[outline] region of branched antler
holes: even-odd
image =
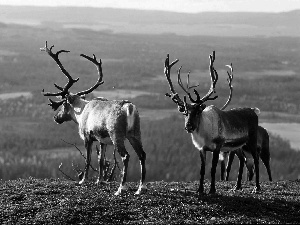
[[[184,112],[185,111],[184,107],[184,103],[180,98],[178,94],[175,90],[170,77],[170,73],[172,66],[176,64],[179,60],[178,59],[174,60],[170,65],[169,60],[169,54],[167,54],[167,57],[165,61],[164,68],[164,73],[168,82],[170,89],[171,93],[166,93],[165,95],[169,97],[178,105],[178,109],[180,112]],[[179,73],[180,75],[180,71],[179,69]]]
[[[63,104],[65,100],[58,101],[54,101],[49,98],[47,99],[51,102],[47,104],[50,106],[51,106],[51,108],[55,111]]]
[[[47,41],[46,42],[45,47],[39,49],[42,51],[44,51],[55,61],[62,72],[68,79],[68,83],[63,87],[60,86],[55,83],[54,86],[60,90],[60,92],[54,93],[47,92],[45,93],[43,89],[43,95],[46,96],[62,96],[62,98],[65,98],[66,95],[69,94],[69,89],[73,84],[79,80],[79,78],[75,79],[73,79],[63,66],[58,57],[60,53],[67,53],[71,51],[63,50],[58,51],[55,53],[53,53],[52,50],[54,46],[53,44],[49,49]]]
[[[232,83],[231,85],[233,78],[233,71],[232,62],[230,65],[226,65],[228,68],[229,66],[230,72],[227,71],[228,78],[227,79],[230,90],[230,93],[226,103],[224,105],[221,109],[222,110],[224,110],[230,102],[231,101],[233,88]]]
[[[209,56],[210,62],[209,70],[210,72],[211,81],[211,85],[210,89],[206,95],[202,98],[201,99],[199,94],[195,88],[199,86],[199,83],[198,85],[190,86],[189,82],[189,78],[190,72],[188,73],[187,78],[187,85],[186,89],[182,82],[180,75],[181,69],[182,67],[179,68],[177,72],[178,74],[178,78],[177,80],[179,85],[188,96],[191,102],[197,104],[202,104],[207,101],[216,99],[218,96],[211,97],[212,94],[215,93],[215,88],[218,78],[218,74],[214,67],[215,55],[215,51],[213,51],[213,53]],[[175,90],[170,77],[170,71],[172,66],[180,60],[177,59],[170,64],[169,63],[169,53],[165,61],[164,72],[168,82],[171,92],[172,93],[167,93],[166,96],[171,97],[171,98],[178,106],[179,111],[183,113],[183,114],[187,114],[187,106],[186,97],[183,102],[179,96],[177,92]],[[196,99],[193,99],[190,93],[190,89],[193,89],[194,94],[196,95]]]
[[[189,78],[190,72],[188,73],[187,78],[187,88],[185,88],[182,82],[180,75],[180,71],[182,67],[180,67],[177,72],[178,72],[178,83],[179,85],[183,90],[189,97],[190,100],[195,103],[195,102],[199,102],[200,100],[200,96],[196,90],[195,89],[193,90],[196,96],[197,96],[197,100],[194,100],[191,96],[190,92],[189,91],[190,89],[198,87],[200,85],[189,86]],[[186,107],[186,102],[184,103],[185,105]],[[186,108],[185,109],[186,111]]]
[[[215,60],[215,51],[213,51],[212,55],[209,55],[210,60],[210,64],[209,68],[211,80],[211,85],[210,89],[206,95],[200,99],[201,98],[198,98],[199,95],[197,91],[194,89],[194,91],[197,96],[197,100],[194,100],[190,98],[191,101],[198,104],[202,104],[207,101],[210,100],[214,100],[219,96],[209,97],[214,93],[216,93],[215,88],[215,86],[217,82],[218,78],[218,74],[213,65]]]
[[[56,93],[45,92],[43,88],[42,92],[44,96],[61,96],[62,100],[58,101],[54,101],[50,99],[49,98],[50,103],[49,104],[52,108],[52,109],[56,110],[60,107],[59,106],[63,104],[66,99],[66,96],[70,94],[69,90],[72,86],[73,84],[79,80],[79,78],[75,79],[73,79],[71,75],[66,70],[63,66],[59,59],[59,54],[62,53],[66,53],[71,52],[66,50],[61,50],[55,53],[51,52],[54,46],[53,44],[49,49],[48,45],[47,40],[45,46],[39,50],[44,51],[55,61],[62,72],[68,79],[68,83],[63,87],[59,86],[58,84],[54,83],[54,86],[60,91]],[[88,89],[87,90],[76,93],[77,95],[81,96],[89,93],[96,89],[99,86],[104,83],[103,79],[102,64],[101,58],[98,63],[96,56],[90,57],[86,55],[82,54],[80,56],[85,58],[93,63],[94,63],[97,68],[99,77],[95,85]]]
[[[97,68],[99,77],[98,78],[97,82],[92,87],[87,90],[76,93],[76,95],[80,95],[79,96],[87,94],[93,91],[94,90],[99,86],[104,83],[103,78],[102,66],[102,62],[100,58],[98,63],[96,56],[93,53],[93,58],[92,58],[86,55],[82,54],[79,56],[81,56],[92,62]]]

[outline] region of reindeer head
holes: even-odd
[[[60,53],[64,52],[68,53],[70,51],[62,50],[55,53],[52,52],[53,44],[49,49],[46,42],[45,47],[40,49],[41,51],[45,51],[57,64],[61,70],[64,75],[68,78],[68,83],[64,87],[54,84],[55,87],[61,91],[56,93],[44,92],[44,89],[42,92],[44,96],[53,96],[61,98],[59,101],[54,101],[49,98],[50,103],[49,104],[55,112],[60,106],[62,106],[58,112],[54,117],[55,122],[60,124],[66,121],[72,120],[72,112],[74,112],[74,108],[80,104],[81,100],[83,100],[85,95],[92,92],[94,90],[99,86],[105,82],[102,80],[103,76],[102,69],[102,65],[101,58],[98,63],[95,54],[92,58],[83,54],[80,55],[95,64],[97,68],[99,77],[97,81],[94,86],[85,91],[77,92],[76,94],[72,94],[69,90],[73,84],[79,80],[79,78],[73,79],[69,73],[65,69],[61,63],[58,57]]]
[[[185,106],[186,114],[184,115],[185,121],[185,129],[188,133],[192,133],[198,126],[200,122],[200,117],[202,113],[202,112],[206,107],[206,105],[204,104],[197,104],[191,103],[193,104],[187,104],[186,102]],[[185,99],[185,96],[184,97]]]
[[[184,115],[185,119],[185,128],[188,133],[192,133],[199,126],[201,114],[206,107],[205,102],[209,100],[215,100],[218,96],[211,97],[212,94],[215,93],[215,86],[218,79],[218,74],[213,65],[215,58],[215,52],[213,51],[212,55],[209,56],[210,60],[210,64],[209,68],[211,80],[211,85],[210,89],[206,95],[202,99],[196,89],[193,89],[195,95],[197,96],[194,100],[190,93],[190,89],[197,87],[200,84],[193,86],[189,85],[189,72],[187,78],[187,87],[185,88],[183,84],[180,76],[180,72],[182,67],[179,68],[177,72],[178,76],[177,80],[179,85],[188,96],[191,102],[192,103],[187,103],[185,95],[183,102],[177,93],[176,93],[174,88],[170,77],[170,73],[171,67],[179,61],[178,58],[169,65],[169,56],[168,54],[165,63],[164,72],[168,82],[171,92],[172,93],[166,93],[166,96],[170,97],[178,106],[178,111]],[[228,81],[230,89],[230,94],[229,98],[226,103],[222,108],[223,110],[227,106],[231,99],[232,95],[232,89],[231,82],[233,77],[232,75],[232,66],[231,69],[231,74],[228,73],[229,78]]]
[[[73,120],[74,108],[82,98],[82,97],[79,96],[75,94],[71,94],[70,92],[70,94],[66,96],[66,98],[63,102],[60,108],[56,114],[54,116],[54,121],[59,124],[61,124],[61,123]]]

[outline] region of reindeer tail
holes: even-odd
[[[260,110],[256,107],[255,108],[251,108],[257,115],[260,114]]]

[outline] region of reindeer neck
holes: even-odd
[[[72,109],[71,114],[73,121],[77,124],[79,124],[81,120],[81,117],[87,103],[88,103],[90,102],[83,99],[80,99],[71,105]]]

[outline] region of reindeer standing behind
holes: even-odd
[[[43,92],[44,96],[61,96],[61,101],[54,101],[50,99],[49,105],[55,110],[62,106],[58,112],[54,117],[55,122],[59,124],[64,122],[73,120],[78,125],[80,138],[84,140],[84,144],[87,151],[86,163],[83,176],[79,184],[84,183],[87,178],[90,165],[92,146],[94,141],[100,142],[100,151],[97,151],[99,168],[99,175],[97,180],[97,184],[103,181],[103,170],[104,156],[107,145],[113,145],[122,158],[123,166],[121,181],[120,185],[115,195],[119,195],[126,188],[125,184],[126,180],[128,163],[130,157],[125,147],[124,142],[127,138],[133,147],[139,158],[141,167],[141,177],[139,187],[135,194],[140,194],[146,187],[144,183],[146,171],[145,166],[146,153],[144,152],[141,139],[140,120],[136,106],[127,100],[109,100],[102,98],[97,98],[90,101],[87,101],[81,97],[91,92],[104,83],[103,78],[101,58],[98,62],[94,54],[92,58],[83,54],[79,55],[94,63],[97,68],[99,77],[95,85],[87,90],[79,92],[75,94],[69,92],[70,87],[80,79],[73,79],[69,73],[65,70],[58,57],[61,52],[70,52],[62,49],[56,53],[52,52],[53,45],[49,49],[47,43],[41,50],[46,52],[57,64],[64,75],[68,78],[68,82],[64,87],[54,84],[60,91],[56,93]]]
[[[249,160],[245,161],[245,158],[242,149],[238,149],[234,151],[232,151],[229,153],[224,153],[223,159],[221,162],[221,180],[224,180],[224,177],[226,181],[228,181],[232,163],[235,155],[237,155],[240,161],[242,161],[242,164],[245,163],[248,170],[247,177],[250,182],[253,178],[254,174],[254,167],[253,160]],[[261,159],[266,168],[268,174],[269,180],[270,181],[272,181],[272,178],[270,166],[270,158],[269,139],[269,135],[266,129],[260,126],[258,126],[257,135],[257,153]],[[227,165],[225,170],[225,164],[224,160],[227,156],[228,154],[228,160]],[[226,175],[224,176],[225,172],[226,169]]]
[[[215,58],[215,51],[210,57],[210,64],[209,68],[211,80],[211,86],[209,91],[202,99],[195,88],[194,92],[197,97],[195,101],[188,90],[195,87],[189,87],[189,82],[186,90],[183,86],[180,77],[180,68],[178,71],[178,83],[188,96],[192,103],[187,103],[185,95],[183,101],[176,92],[173,86],[170,75],[170,70],[179,60],[177,59],[170,64],[168,54],[165,61],[164,72],[172,94],[166,93],[178,106],[178,110],[185,116],[185,128],[187,132],[191,134],[193,143],[200,153],[201,164],[200,173],[199,194],[204,193],[204,181],[206,158],[206,151],[210,151],[213,153],[211,173],[211,182],[210,193],[215,193],[215,173],[219,158],[220,151],[231,151],[242,148],[244,152],[250,153],[254,160],[256,179],[256,186],[254,190],[255,192],[260,190],[259,177],[259,163],[256,149],[257,137],[258,118],[257,113],[260,111],[256,108],[235,108],[230,110],[224,111],[212,105],[206,106],[204,103],[209,100],[214,100],[218,96],[210,97],[215,91],[215,86],[218,79],[218,75],[213,65]],[[237,182],[235,189],[241,189],[241,182],[243,171],[243,166],[240,166]]]

